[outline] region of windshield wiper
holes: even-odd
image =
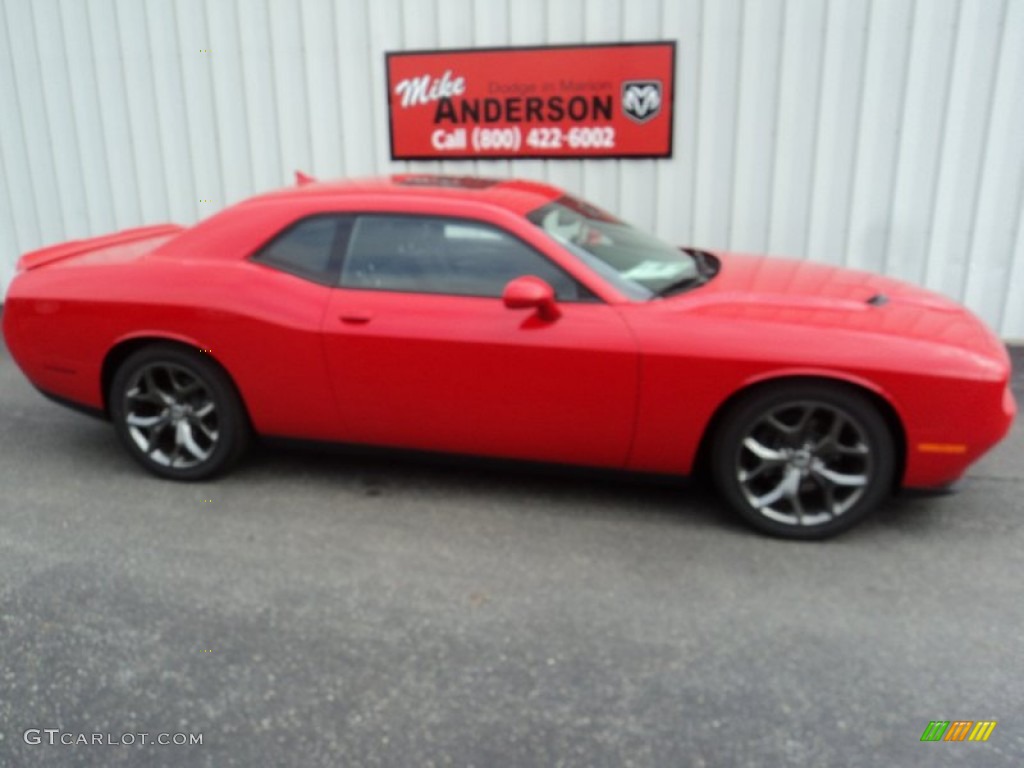
[[[691,288],[700,286],[707,282],[708,278],[704,275],[694,275],[671,282],[653,294],[652,298],[663,298],[670,295],[684,291]]]

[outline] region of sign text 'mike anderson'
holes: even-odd
[[[400,107],[405,108],[436,103],[433,123],[498,122],[559,122],[566,119],[578,122],[593,119],[612,120],[614,97],[610,94],[575,95],[568,98],[562,95],[540,96],[510,96],[503,98],[465,98],[465,77],[454,77],[448,69],[439,79],[426,74],[401,80],[395,87],[395,94],[401,98]],[[563,81],[559,84],[566,90],[610,86],[609,83]]]

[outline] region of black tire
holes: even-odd
[[[770,535],[794,539],[823,539],[847,530],[868,516],[892,490],[896,465],[893,436],[872,400],[856,389],[840,384],[788,382],[760,387],[738,401],[726,415],[713,438],[711,454],[713,480],[726,502],[751,526]]]
[[[108,396],[109,410],[117,434],[131,456],[153,474],[170,479],[189,481],[206,479],[229,469],[244,454],[250,432],[248,419],[232,382],[218,365],[201,354],[181,345],[160,342],[147,346],[131,354],[120,366],[113,377]]]

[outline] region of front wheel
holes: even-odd
[[[248,423],[239,399],[227,375],[211,361],[190,350],[176,345],[161,343],[146,347],[130,355],[118,369],[112,380],[109,396],[110,413],[117,433],[130,454],[147,470],[162,477],[180,480],[201,480],[223,471],[238,459],[245,447],[248,435]]]
[[[810,383],[769,386],[756,391],[739,402],[727,415],[716,434],[712,449],[713,475],[723,498],[750,524],[761,531],[786,538],[815,539],[831,536],[850,528],[876,508],[892,487],[895,465],[893,442],[886,424],[873,403],[861,393],[845,386]]]

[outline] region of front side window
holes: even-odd
[[[550,283],[560,301],[592,300],[592,294],[551,261],[514,236],[488,224],[470,220],[435,217],[373,214],[361,216],[356,223],[342,270],[341,284],[348,288],[499,298],[510,279],[532,274]]]
[[[330,285],[335,283],[341,256],[353,224],[352,216],[336,214],[325,214],[303,219],[289,226],[262,248],[252,257],[256,261],[303,278]]]
[[[619,220],[588,203],[566,196],[529,213],[527,218],[631,298],[642,300],[670,294],[704,282],[711,275],[692,254],[662,242],[655,237]]]

